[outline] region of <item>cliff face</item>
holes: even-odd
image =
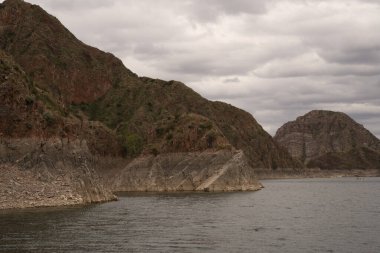
[[[319,167],[323,169],[380,169],[380,142],[377,138],[361,125],[356,122],[344,113],[327,111],[311,111],[305,115],[297,118],[295,121],[289,122],[282,126],[277,132],[275,136],[275,140],[287,149],[292,156],[304,162],[309,167]]]
[[[55,206],[81,204],[115,200],[116,198],[110,190],[104,186],[103,181],[95,170],[97,163],[96,159],[89,151],[85,142],[54,139],[42,140],[38,138],[6,139],[2,138],[0,141],[0,209],[5,208],[21,208],[43,206]]]
[[[0,50],[0,116],[0,208],[17,208],[39,206],[64,205],[89,203],[116,199],[110,190],[105,188],[94,166],[93,157],[87,146],[87,142],[83,139],[78,139],[79,135],[93,135],[95,130],[81,126],[81,122],[77,119],[63,116],[61,108],[52,103],[47,103],[49,97],[40,90],[36,88],[19,65],[15,63],[11,57]],[[108,132],[100,127],[93,127],[100,132]],[[92,147],[95,152],[98,145],[94,142]]]

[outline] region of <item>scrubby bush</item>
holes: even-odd
[[[156,148],[152,148],[151,151],[151,155],[152,153],[155,157],[156,156],[160,153],[159,152]]]
[[[141,137],[139,135],[135,134],[130,134],[126,136],[125,136],[123,145],[126,155],[131,156],[135,156],[141,153],[143,146],[143,141]]]
[[[55,117],[49,112],[45,112],[43,115],[43,117],[47,125],[50,126],[54,125],[56,121]]]
[[[28,127],[26,128],[30,130],[34,127],[33,126],[30,122],[26,122],[28,123],[25,123],[25,126]]]
[[[216,139],[217,136],[215,132],[212,131],[210,132],[206,135],[207,146],[208,148],[212,148]]]
[[[171,133],[169,133],[166,137],[167,140],[172,140],[173,138],[173,134]]]
[[[199,126],[200,129],[203,130],[211,130],[212,126],[212,123],[210,122],[203,122],[205,123],[200,123]]]
[[[27,96],[25,99],[25,103],[28,107],[29,106],[33,105],[35,101],[35,97],[33,96]]]

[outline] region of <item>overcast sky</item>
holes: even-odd
[[[373,0],[181,0],[28,0],[33,3],[38,4],[56,17],[83,42],[112,53],[121,58],[126,66],[139,75],[183,82],[208,99],[224,101],[249,111],[269,133],[273,134],[284,123],[313,109],[322,109],[346,112],[380,138],[380,1]]]

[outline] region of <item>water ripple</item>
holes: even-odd
[[[0,212],[0,252],[296,252],[380,252],[380,211],[380,178],[370,178],[360,182],[353,179],[315,179],[264,181],[266,187],[263,191],[246,193],[160,194],[141,194],[120,196],[120,201],[91,206]]]

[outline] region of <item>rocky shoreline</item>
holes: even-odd
[[[29,138],[21,139],[2,139],[0,142],[0,169],[2,174],[0,178],[0,209],[74,205],[100,202],[116,200],[116,197],[109,188],[104,186],[102,178],[98,174],[95,169],[96,162],[94,158],[88,150],[87,144],[78,140],[69,142],[57,139],[50,139],[43,141],[39,139]]]
[[[0,179],[0,209],[19,209],[43,207],[54,207],[90,204],[118,200],[114,193],[127,192],[142,193],[219,192],[248,191],[256,191],[266,187],[257,180],[301,179],[308,178],[372,177],[378,177],[380,174],[379,170],[348,170],[344,171],[338,170],[327,171],[318,169],[312,169],[298,173],[286,173],[285,171],[272,173],[257,172],[257,177],[252,169],[252,174],[237,175],[245,164],[240,152],[236,151],[227,155],[225,150],[218,153],[192,154],[174,154],[157,157],[142,157],[124,167],[118,178],[111,178],[94,169],[96,165],[90,169],[91,159],[83,159],[79,167],[75,169],[69,165],[72,161],[66,157],[64,163],[61,159],[57,159],[51,168],[46,167],[46,162],[52,159],[40,155],[39,168],[34,166],[27,168],[25,164],[33,164],[36,160],[20,163],[19,159],[17,164],[3,163],[0,166],[3,175]],[[171,174],[164,174],[161,165],[178,163],[180,165],[175,167]],[[4,143],[1,143],[1,149],[4,156]],[[77,158],[82,157],[77,152],[73,151]],[[18,144],[26,144],[24,140]],[[212,155],[215,159],[210,159]]]
[[[109,157],[94,156],[90,151],[86,141],[52,138],[47,139],[35,138],[1,138],[0,143],[0,169],[2,173],[0,180],[0,209],[20,209],[25,208],[81,205],[116,200],[115,192],[220,192],[243,191],[256,191],[265,187],[257,180],[272,179],[327,178],[338,177],[367,177],[380,176],[379,170],[333,170],[307,169],[295,171],[291,169],[279,169],[269,172],[265,169],[252,169],[243,151],[234,149],[216,150],[210,150],[199,152],[171,153],[158,155],[144,155],[132,160],[120,159]]]
[[[0,180],[0,209],[7,209],[79,205],[109,201],[118,199],[112,192],[128,191],[133,192],[182,192],[186,191],[199,192],[256,191],[263,187],[258,181],[243,152],[238,150],[211,150],[202,152],[165,154],[156,156],[150,155],[140,157],[131,161],[109,157],[94,156],[90,152],[86,141],[52,138],[43,140],[39,138],[31,138],[7,139],[0,139],[0,169],[2,173]]]

